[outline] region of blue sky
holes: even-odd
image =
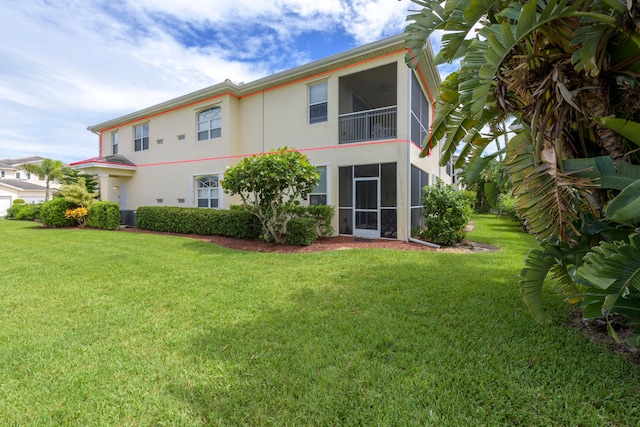
[[[0,159],[38,155],[73,162],[98,155],[98,137],[85,129],[89,126],[229,79],[238,82],[247,82],[404,31],[406,14],[417,6],[406,0],[185,0],[0,0]]]

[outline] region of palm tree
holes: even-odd
[[[49,200],[50,190],[50,183],[54,180],[61,180],[67,167],[62,161],[45,158],[39,164],[35,163],[26,163],[18,166],[18,168],[32,174],[36,175],[42,179],[45,179],[45,185],[46,189],[45,196],[45,202]]]
[[[444,142],[442,163],[459,151],[458,164],[468,162],[470,168],[480,169],[499,153],[482,156],[490,143],[508,131],[511,135],[506,148],[508,173],[519,208],[529,230],[536,235],[541,246],[529,253],[521,275],[520,285],[527,306],[539,322],[546,318],[540,304],[542,283],[549,274],[557,287],[565,292],[569,301],[582,303],[586,317],[607,317],[616,312],[640,323],[640,241],[634,232],[640,221],[640,108],[640,3],[623,0],[530,0],[524,1],[474,0],[411,0],[423,9],[407,18],[411,21],[405,32],[409,64],[436,30],[444,31],[441,51],[435,60],[440,63],[460,61],[460,68],[443,82],[438,99],[431,140]],[[640,331],[629,340],[640,345]],[[630,267],[620,270],[613,257]],[[506,120],[512,122],[508,130],[498,125]]]

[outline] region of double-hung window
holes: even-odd
[[[197,206],[200,208],[219,208],[219,179],[217,175],[211,175],[213,176],[208,176],[197,178]]]
[[[213,107],[199,113],[198,116],[198,141],[206,140],[209,139],[221,137],[221,107]]]
[[[134,137],[134,150],[136,151],[149,150],[149,123],[134,127],[135,132]]]
[[[309,112],[309,124],[324,122],[328,121],[328,83],[326,81],[308,86]]]
[[[115,155],[119,154],[118,153],[118,132],[113,132],[111,135],[112,150],[112,154]]]
[[[321,166],[316,168],[316,172],[319,174],[320,178],[318,185],[314,186],[309,196],[309,205],[327,205],[327,166]]]

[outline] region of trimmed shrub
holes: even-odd
[[[120,225],[120,209],[118,203],[111,201],[99,201],[91,204],[88,209],[88,215],[87,225],[90,227],[111,230],[118,228]]]
[[[32,203],[27,204],[14,202],[14,203],[7,211],[5,218],[8,219],[31,221],[38,219],[40,219],[40,211],[42,206],[41,202],[36,204]]]
[[[317,220],[310,217],[294,217],[287,222],[287,232],[285,237],[285,241],[287,244],[301,246],[308,246],[316,240],[318,235],[317,232]]]
[[[498,196],[498,206],[500,215],[508,216],[518,223],[524,228],[525,221],[523,217],[518,213],[517,206],[517,198],[509,194],[503,193]]]
[[[467,197],[463,194],[454,190],[451,185],[445,185],[442,181],[438,180],[437,184],[432,186],[427,186],[423,188],[423,203],[422,214],[425,219],[425,226],[420,232],[419,237],[425,240],[442,245],[452,245],[461,242],[464,237],[464,228],[470,220],[471,216],[471,208],[467,201]]]
[[[158,231],[189,234],[216,235],[246,239],[256,238],[260,234],[261,227],[258,218],[252,214],[241,209],[220,210],[196,208],[166,207],[147,206],[137,209],[137,224],[139,228]]]
[[[62,198],[55,198],[43,204],[40,213],[41,218],[44,224],[51,227],[59,227],[72,226],[76,224],[75,220],[65,218],[65,214],[67,210],[76,208],[78,206]]]
[[[313,218],[316,222],[316,231],[318,236],[331,236],[334,232],[331,222],[335,212],[334,206],[320,205],[312,205],[310,206],[297,206],[291,209],[290,212],[292,218],[298,217],[303,218]]]
[[[313,205],[306,207],[306,215],[316,221],[317,236],[330,236],[334,234],[334,230],[331,224],[333,218],[335,213],[335,210],[333,206],[325,205]]]

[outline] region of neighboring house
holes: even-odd
[[[46,193],[46,185],[45,180],[21,170],[18,166],[28,163],[39,163],[45,158],[38,156],[13,159],[0,159],[0,217],[6,215],[6,211],[12,204],[14,200],[21,199],[28,203],[35,203],[44,202]],[[50,183],[50,190],[53,191],[60,186],[56,183]]]
[[[321,181],[306,203],[334,205],[337,210],[333,226],[337,233],[367,237],[384,237],[408,240],[411,226],[420,224],[421,188],[439,178],[450,184],[451,178],[439,164],[440,156],[437,150],[421,159],[422,145],[432,119],[433,98],[440,82],[439,74],[433,65],[431,49],[415,53],[416,71],[405,65],[404,36],[398,35],[245,84],[236,84],[230,80],[87,128],[100,136],[100,153],[98,157],[75,163],[71,166],[98,177],[102,198],[119,202],[123,211],[133,211],[141,206],[174,206],[212,208],[227,208],[240,200],[223,193],[220,183],[227,166],[235,164],[243,157],[285,146],[292,147],[303,153],[318,167]]]

